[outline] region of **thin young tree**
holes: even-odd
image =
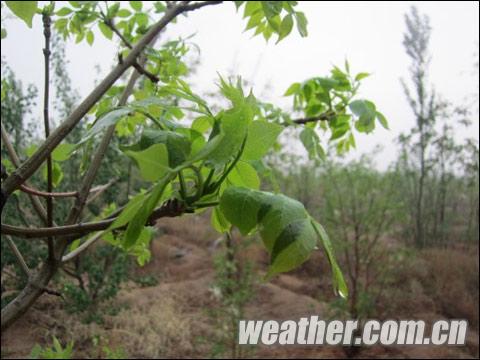
[[[428,82],[428,69],[430,61],[429,44],[431,29],[428,16],[419,14],[417,7],[412,7],[409,14],[405,14],[406,31],[404,35],[403,42],[407,55],[411,58],[410,75],[410,84],[402,80],[404,91],[415,118],[416,123],[408,135],[401,135],[400,140],[404,147],[404,153],[410,158],[415,160],[413,165],[416,170],[412,172],[413,182],[411,198],[412,202],[412,216],[414,220],[414,238],[416,246],[421,247],[425,246],[425,218],[424,214],[425,186],[429,170],[428,157],[428,150],[435,132],[435,126],[437,107],[435,92]]]

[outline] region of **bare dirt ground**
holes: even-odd
[[[66,340],[75,339],[75,356],[102,356],[101,352],[96,354],[91,350],[92,338],[113,348],[120,347],[126,350],[129,356],[141,358],[152,357],[209,357],[210,346],[202,340],[218,332],[208,315],[208,310],[218,306],[218,302],[212,294],[211,286],[214,276],[212,257],[215,251],[212,247],[216,235],[206,230],[207,226],[192,220],[179,223],[168,221],[161,224],[165,234],[152,241],[152,261],[138,272],[142,275],[155,275],[159,280],[158,286],[142,287],[132,282],[127,284],[114,301],[126,307],[116,316],[108,317],[103,325],[92,324],[86,325],[63,312],[60,298],[44,295],[25,316],[2,335],[2,358],[22,358],[28,356],[35,343],[45,344],[52,334]],[[330,312],[325,293],[331,294],[329,269],[320,253],[315,255],[300,269],[292,273],[280,275],[268,283],[260,282],[256,287],[256,294],[246,309],[246,317],[253,319],[297,319],[303,316],[317,315],[321,318],[329,318]],[[397,346],[387,347],[377,346],[360,349],[354,357],[361,358],[478,358],[478,333],[470,329],[467,346],[455,347],[439,346]],[[347,356],[343,347],[325,346],[272,346],[259,346],[248,355],[260,358],[343,358]],[[421,306],[416,309],[415,317],[428,321],[447,317],[429,308],[431,302],[425,295],[426,299],[418,299]],[[244,256],[255,260],[261,267],[269,261],[260,246],[252,245]]]

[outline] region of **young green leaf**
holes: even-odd
[[[125,151],[125,154],[135,159],[140,169],[140,172],[143,178],[148,181],[155,181],[165,176],[166,173],[170,170],[168,154],[167,148],[165,144],[155,144],[144,150],[138,152],[129,150]]]
[[[303,12],[296,12],[295,14],[297,23],[297,27],[298,31],[302,37],[304,37],[308,36],[307,27],[307,19],[304,14]]]
[[[219,206],[215,206],[217,207],[214,207],[211,216],[211,224],[214,229],[218,232],[222,234],[230,230],[231,226],[231,225],[225,217],[222,212]]]
[[[162,197],[166,187],[173,178],[176,175],[171,173],[165,176],[157,183],[149,196],[145,200],[142,205],[130,221],[129,221],[127,229],[124,235],[124,247],[128,249],[133,246],[139,237],[146,223],[148,218]]]
[[[60,144],[53,150],[52,155],[52,159],[56,161],[61,162],[68,160],[76,146],[73,144],[65,143],[61,143],[63,144]]]
[[[191,146],[190,139],[178,132],[152,129],[145,129],[138,143],[128,146],[121,147],[122,150],[126,152],[128,151],[137,152],[145,150],[155,144],[165,144],[168,155],[168,167],[174,168],[184,163],[189,156],[191,151]]]
[[[32,21],[35,14],[37,10],[38,1],[5,1],[7,6],[15,15],[21,19],[26,23],[28,27],[32,28]]]
[[[280,125],[261,120],[257,120],[252,122],[248,127],[248,136],[242,158],[244,160],[259,160],[266,154],[275,143],[278,137],[284,128]]]
[[[291,14],[289,14],[284,17],[281,23],[279,33],[279,37],[277,43],[289,35],[293,27],[293,18]]]
[[[277,273],[289,271],[298,266],[307,260],[316,243],[316,235],[310,221],[310,217],[301,203],[284,196],[237,187],[229,187],[224,192],[220,201],[220,207],[227,220],[239,228],[242,234],[249,234],[257,225],[264,244],[271,256],[271,265],[267,276],[271,276]]]
[[[376,113],[376,117],[377,119],[380,123],[385,129],[389,130],[388,122],[384,115],[381,113],[377,111]]]
[[[112,40],[113,36],[113,32],[107,25],[102,22],[99,22],[98,25],[99,28],[102,33],[108,40]]]
[[[344,279],[343,275],[334,255],[334,253],[332,245],[328,235],[322,225],[317,222],[312,220],[313,226],[319,237],[321,243],[327,255],[332,270],[334,283],[334,288],[337,293],[344,298],[348,298],[348,288]]]
[[[142,1],[129,1],[129,3],[132,9],[136,11],[141,11],[142,9]]]
[[[122,226],[128,223],[135,215],[143,205],[146,195],[141,193],[131,199],[128,203],[124,209],[112,224],[110,225],[109,230],[111,230]]]
[[[320,158],[321,159],[325,158],[325,154],[323,149],[320,143],[320,139],[317,133],[311,128],[305,127],[300,134],[300,139],[302,143],[307,151],[311,160]]]
[[[247,162],[243,161],[239,161],[229,174],[227,177],[227,182],[235,186],[244,187],[255,189],[259,189],[260,185],[260,180],[256,171],[254,167]]]

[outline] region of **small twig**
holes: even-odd
[[[127,48],[132,49],[132,45],[131,44],[116,27],[111,19],[105,19],[104,22],[121,40]],[[155,75],[148,71],[139,64],[138,61],[135,61],[132,66],[141,74],[145,75],[148,78],[153,82],[156,83],[159,81],[159,78]],[[119,64],[123,63],[123,58],[120,53],[119,56]]]
[[[75,197],[79,194],[78,193],[77,191],[64,192],[46,192],[29,187],[23,184],[22,184],[19,189],[23,192],[32,195],[43,197],[55,197],[59,198],[70,197]]]
[[[94,201],[97,198],[103,193],[113,184],[119,180],[118,178],[114,178],[107,183],[106,184],[97,186],[91,189],[90,191],[91,195],[93,192],[93,195],[86,200],[86,203],[87,205]]]
[[[154,74],[150,72],[141,66],[138,62],[134,62],[133,65],[134,68],[141,74],[145,76],[155,83],[159,82],[159,78]]]
[[[333,119],[335,115],[335,111],[328,111],[326,112],[321,114],[317,116],[304,118],[294,119],[290,121],[294,123],[299,125],[306,124],[311,122],[324,121],[329,121]],[[289,121],[288,123],[284,123],[285,126],[290,125]]]
[[[22,255],[11,238],[10,236],[5,236],[8,245],[14,254],[22,270],[29,279],[30,276],[30,270],[24,259]]]
[[[188,5],[189,1],[182,1],[180,8],[183,11],[193,11],[201,8],[205,6],[213,5],[217,5],[222,3],[224,1],[208,1],[198,2]]]
[[[62,263],[65,263],[75,258],[93,244],[100,239],[103,234],[102,232],[96,234],[79,246],[79,247],[67,254],[62,257]]]
[[[105,25],[111,29],[121,40],[124,44],[124,45],[130,49],[132,49],[133,48],[131,44],[116,27],[111,19],[107,19],[107,17],[104,21]]]

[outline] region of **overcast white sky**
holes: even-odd
[[[361,96],[374,101],[389,120],[391,130],[387,131],[380,128],[370,135],[357,135],[357,154],[368,152],[377,144],[383,144],[384,149],[378,165],[382,168],[395,158],[396,148],[393,143],[400,132],[406,131],[413,126],[414,120],[404,96],[399,78],[408,76],[409,60],[403,49],[404,15],[413,4],[430,17],[433,30],[430,47],[433,58],[431,65],[431,81],[445,98],[457,103],[464,103],[466,97],[478,91],[478,73],[474,72],[475,54],[478,54],[479,8],[478,2],[329,2],[299,1],[299,8],[307,15],[309,22],[307,38],[301,38],[294,29],[291,36],[276,45],[271,40],[268,44],[260,37],[251,38],[251,33],[243,33],[246,23],[231,3],[208,7],[190,14],[188,18],[183,17],[169,27],[167,33],[168,37],[196,35],[193,41],[200,46],[202,53],[202,63],[194,79],[197,89],[201,91],[214,89],[218,73],[229,74],[233,68],[237,74],[254,83],[254,92],[257,97],[274,102],[286,108],[290,107],[290,100],[281,96],[291,83],[319,75],[326,75],[334,63],[342,66],[347,57],[353,72],[372,72],[372,76],[364,81]],[[42,34],[40,17],[36,16],[33,29],[28,29],[23,22],[8,19],[5,24],[9,35],[2,42],[2,56],[25,83],[30,82],[41,88],[43,79]],[[96,34],[96,40],[92,48],[85,43],[77,45],[71,41],[67,48],[70,73],[75,86],[83,97],[93,88],[93,80],[98,77],[94,68],[97,63],[105,75],[116,57],[117,46],[103,38],[101,34]],[[471,129],[461,131],[458,136],[478,136],[478,111]]]

